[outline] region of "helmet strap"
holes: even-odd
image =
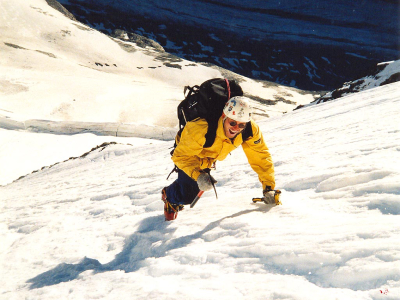
[[[228,117],[224,114],[226,113],[222,113],[223,125],[224,123],[227,118]]]

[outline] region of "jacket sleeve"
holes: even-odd
[[[207,132],[208,126],[207,122],[201,119],[194,122],[188,122],[185,127],[182,133],[178,144],[173,153],[172,159],[176,166],[183,171],[192,178],[197,181],[197,179],[200,174],[201,169],[204,169],[208,167],[208,161],[205,161],[198,156],[203,149],[203,146],[205,142],[205,136]]]
[[[242,147],[250,164],[252,168],[258,175],[260,181],[262,184],[264,190],[266,186],[270,186],[273,190],[275,187],[275,180],[274,167],[271,156],[269,152],[268,148],[264,141],[262,134],[257,124],[252,121],[251,123],[253,132],[253,136],[248,139],[247,141],[243,142]]]

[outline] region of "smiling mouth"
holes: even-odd
[[[229,133],[233,135],[237,134],[238,132],[239,131],[234,131],[230,129],[229,128]]]

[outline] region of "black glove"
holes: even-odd
[[[201,173],[198,178],[197,181],[198,186],[201,191],[207,191],[213,189],[213,184],[217,183],[217,182],[212,176],[207,173]]]

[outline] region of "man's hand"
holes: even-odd
[[[252,199],[253,203],[260,202],[264,202],[265,204],[269,204],[282,205],[282,204],[279,198],[280,198],[281,191],[279,190],[271,190],[271,189],[268,185],[263,191],[263,197],[261,198],[254,198]]]
[[[280,205],[282,204],[279,199],[281,192],[280,190],[272,190],[270,186],[266,186],[266,187],[263,191],[263,197],[264,195],[263,201],[267,204],[273,204]]]
[[[212,189],[214,184],[217,182],[212,176],[207,173],[201,173],[198,178],[197,181],[198,186],[201,191],[207,191]]]
[[[275,199],[275,191],[271,190],[268,186],[263,192],[264,199],[263,201],[267,204],[276,204]]]

